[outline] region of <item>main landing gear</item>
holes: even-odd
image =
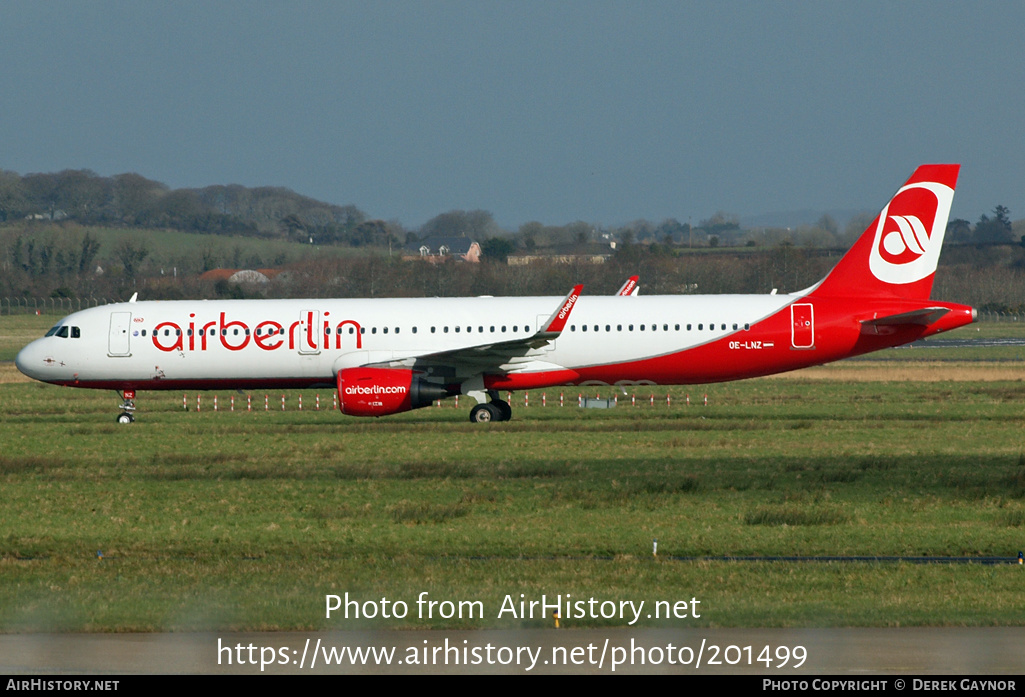
[[[488,403],[484,403],[478,404],[471,409],[470,416],[470,421],[476,423],[482,423],[504,421],[511,420],[512,412],[510,405],[505,401],[498,399],[493,399]]]
[[[122,399],[122,403],[118,407],[123,410],[116,419],[117,423],[124,424],[129,424],[134,422],[134,412],[136,409],[134,401],[135,397],[135,390],[125,390],[123,394],[119,393],[119,395]]]

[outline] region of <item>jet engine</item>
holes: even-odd
[[[337,384],[340,412],[355,416],[382,416],[411,410],[431,405],[434,400],[444,398],[452,394],[443,386],[425,381],[411,369],[373,368],[349,368],[338,371]]]

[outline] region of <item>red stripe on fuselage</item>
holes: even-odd
[[[484,376],[487,389],[506,390],[536,389],[559,384],[576,385],[592,382],[609,383],[653,383],[667,385],[702,384],[737,380],[774,374],[825,363],[911,342],[923,337],[972,323],[972,309],[967,306],[949,303],[903,301],[898,299],[868,305],[857,299],[835,298],[817,299],[810,295],[795,302],[812,304],[815,309],[814,346],[810,349],[792,347],[791,305],[746,330],[742,329],[703,345],[665,355],[620,363],[582,367],[569,370]],[[891,333],[880,335],[864,333],[861,321],[918,310],[924,307],[946,307],[952,310],[932,326],[906,325],[893,327]]]

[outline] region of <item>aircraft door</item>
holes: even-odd
[[[109,332],[108,355],[121,357],[130,355],[130,333],[132,312],[112,312],[110,318]]]
[[[796,349],[810,349],[814,348],[814,316],[812,304],[795,304],[791,306],[792,324],[792,347]]]

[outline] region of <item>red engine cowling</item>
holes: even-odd
[[[380,416],[403,412],[430,405],[436,399],[447,397],[450,393],[445,387],[427,382],[415,375],[413,370],[384,368],[351,368],[340,371],[337,376],[337,384],[340,412],[355,416]]]

